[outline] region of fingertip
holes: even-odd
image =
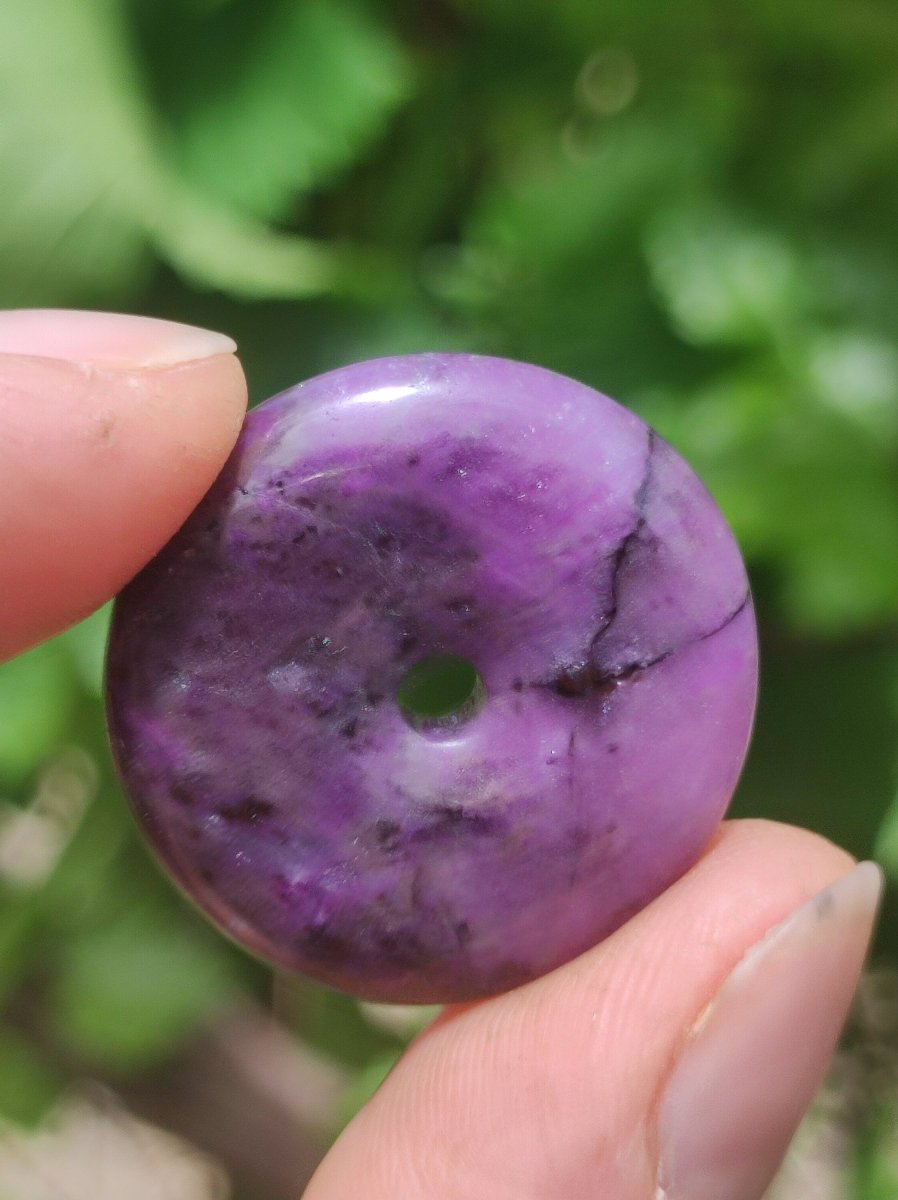
[[[0,354],[48,358],[102,368],[130,370],[173,366],[236,351],[236,343],[227,335],[199,327],[148,316],[80,310],[43,309],[0,310]]]
[[[706,870],[718,879],[730,869],[741,874],[746,870],[759,872],[770,880],[768,894],[775,895],[782,889],[773,886],[774,877],[784,888],[784,895],[791,895],[796,887],[809,896],[850,870],[857,862],[853,856],[823,835],[805,828],[764,818],[741,818],[723,822],[705,855],[674,887],[687,886],[695,876],[701,878]]]
[[[200,355],[165,365],[136,366],[99,365],[96,325],[87,344],[65,345],[57,331],[44,347],[31,327],[24,342],[28,350],[53,349],[53,353],[0,354],[0,476],[4,481],[4,500],[0,506],[0,541],[4,556],[4,587],[0,591],[0,659],[11,656],[79,619],[113,596],[170,538],[207,491],[235,444],[247,404],[246,380],[229,338],[184,327],[146,330],[138,320],[140,336],[127,355],[121,327],[114,322],[111,356],[165,359],[164,344]],[[0,317],[0,345],[8,351],[11,334]],[[52,314],[48,326],[56,328],[57,316]]]
[[[225,352],[159,369],[151,369],[136,373],[130,387],[143,394],[140,403],[145,407],[140,417],[160,442],[162,453],[217,462],[216,474],[234,446],[246,413],[248,396],[246,379],[241,363],[234,353]],[[153,449],[152,457],[157,459],[157,450]]]

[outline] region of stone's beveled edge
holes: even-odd
[[[586,383],[541,366],[507,358],[454,351],[434,351],[369,359],[332,368],[280,391],[248,412],[236,457],[258,439],[279,441],[278,423],[289,407],[292,421],[297,410],[309,416],[320,408],[332,410],[350,400],[361,407],[389,407],[389,401],[415,396],[425,399],[440,397],[448,403],[457,401],[473,390],[494,401],[498,393],[508,405],[510,397],[554,408],[560,395],[563,403],[591,400],[632,433],[650,428],[638,415],[613,398]]]

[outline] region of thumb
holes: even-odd
[[[246,384],[229,337],[165,321],[114,314],[51,310],[0,311],[0,545],[0,661],[77,620],[112,596],[174,533],[211,484],[236,439],[246,402]]]
[[[763,821],[729,823],[701,863],[606,942],[556,972],[506,995],[445,1013],[411,1048],[364,1111],[347,1127],[306,1191],[305,1200],[338,1200],[363,1193],[370,1200],[467,1200],[482,1196],[506,1200],[760,1200],[825,1072],[854,992],[870,936],[881,884],[879,870],[869,863],[853,869],[849,856],[811,833]]]

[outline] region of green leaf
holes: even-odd
[[[492,181],[470,214],[463,249],[432,273],[430,284],[440,298],[465,313],[478,349],[488,337],[488,349],[565,371],[626,399],[623,389],[656,377],[673,340],[655,312],[640,245],[642,232],[658,205],[706,167],[711,142],[697,126],[686,143],[679,119],[651,121],[635,113],[608,127],[600,127],[591,143],[573,155],[566,152],[561,130],[535,128],[509,146],[501,177]]]
[[[870,856],[885,809],[894,793],[896,728],[890,693],[898,676],[896,657],[881,637],[864,643],[786,642],[781,638],[762,648],[762,682],[753,744],[732,815],[770,818],[808,827],[864,858]]]
[[[345,269],[353,278],[353,265],[334,268],[331,248],[279,233],[203,194],[179,177],[160,133],[158,120],[139,84],[118,0],[34,0],[26,6],[0,6],[0,88],[15,97],[0,128],[0,257],[5,262],[0,284],[0,304],[61,304],[106,296],[125,296],[146,278],[150,247],[197,284],[251,296],[302,296],[330,291]],[[35,71],[34,63],[51,64],[51,70]],[[221,147],[230,171],[234,159]],[[367,262],[356,271],[364,282]]]
[[[808,295],[801,268],[790,245],[777,233],[748,226],[721,208],[693,205],[686,209],[669,211],[656,220],[647,239],[647,252],[654,282],[674,324],[683,337],[697,344],[748,344],[778,339],[791,327],[807,305]]]
[[[865,1125],[859,1132],[854,1146],[855,1178],[850,1200],[893,1200],[898,1192],[898,1107],[893,1096],[878,1102],[872,1113],[868,1112]]]
[[[397,1049],[383,1052],[370,1060],[354,1077],[342,1099],[337,1119],[338,1128],[346,1125],[372,1097],[387,1077],[400,1056],[401,1051]]]
[[[105,786],[92,796],[94,764],[81,751],[55,759],[50,769],[70,774],[70,779],[57,781],[56,787],[75,790],[69,799],[61,789],[52,798],[62,824],[77,816],[77,810],[66,812],[66,805],[87,802],[87,810],[69,842],[58,847],[60,855],[47,877],[22,881],[16,886],[4,879],[0,896],[0,1005],[37,964],[44,975],[54,971],[59,943],[67,944],[83,930],[97,925],[111,908],[126,907],[133,899],[137,873],[118,864],[123,849],[135,833],[121,796]],[[88,790],[78,798],[79,785]]]
[[[17,788],[39,767],[42,761],[63,737],[75,697],[75,683],[68,659],[58,643],[51,641],[0,665],[0,788]]]
[[[898,348],[872,330],[856,329],[817,331],[808,341],[806,371],[815,399],[826,409],[839,415],[870,436],[870,447],[877,455],[898,445]]]
[[[575,155],[566,154],[558,130],[548,131],[544,142],[535,141],[518,151],[505,178],[497,181],[474,211],[468,229],[468,242],[474,246],[542,270],[575,260],[585,252],[594,259],[607,252],[622,235],[630,237],[667,189],[675,187],[701,165],[704,148],[696,139],[684,149],[676,122],[652,124],[635,119],[596,134],[594,142]]]
[[[892,880],[898,882],[898,789],[882,821],[876,839],[874,852],[876,859],[882,866]]]
[[[895,419],[888,403],[892,359],[875,340],[816,335],[807,343],[797,337],[786,365],[778,357],[761,356],[738,369],[724,372],[686,399],[651,393],[639,407],[698,471],[730,521],[748,557],[776,563],[784,616],[794,628],[821,636],[872,629],[898,612],[898,496],[894,484],[889,432]]]
[[[129,294],[145,277],[145,240],[133,205],[133,195],[146,181],[145,116],[137,99],[114,0],[32,0],[26,5],[0,5],[0,93],[12,99],[5,103],[0,134],[0,254],[4,266],[0,281],[0,304],[81,302],[89,298]]]
[[[344,280],[351,272],[342,272],[337,254],[329,247],[305,238],[278,233],[262,223],[223,208],[180,186],[174,186],[167,192],[168,202],[152,222],[151,235],[160,253],[188,279],[205,288],[218,288],[245,299],[296,297],[315,295],[335,290],[342,274]]]
[[[21,1035],[6,1027],[0,1027],[0,1117],[21,1125],[35,1125],[45,1115],[59,1095],[64,1084],[61,1074],[33,1044]]]
[[[843,420],[809,419],[807,412],[798,407],[771,448],[775,457],[772,471],[762,472],[763,485],[768,486],[768,519],[784,568],[783,600],[794,627],[829,635],[872,628],[893,618],[898,609],[898,500],[890,461],[871,452],[869,441]]]
[[[180,153],[188,175],[206,192],[224,199],[235,208],[262,218],[286,218],[297,196],[322,185],[359,158],[382,132],[395,106],[409,94],[412,76],[409,62],[399,44],[365,6],[345,0],[288,0],[262,5],[253,1],[233,5],[208,29],[191,67],[194,103],[180,135]]]
[[[294,1013],[292,1023],[301,1036],[318,1050],[351,1068],[361,1069],[377,1055],[399,1047],[399,1038],[383,1029],[375,1029],[363,1016],[357,1001],[346,995],[330,991],[299,978],[293,981]]]
[[[55,993],[54,1022],[60,1035],[74,1051],[100,1066],[116,1070],[144,1068],[167,1057],[214,1010],[228,1001],[235,985],[227,946],[183,921],[173,920],[165,905],[132,903],[131,908],[112,914],[102,926],[79,935],[63,952],[61,973]]]
[[[61,635],[61,643],[73,660],[80,684],[87,692],[96,697],[100,697],[102,692],[104,663],[112,605],[108,604]]]

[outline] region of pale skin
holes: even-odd
[[[811,832],[763,821],[737,821],[724,824],[697,866],[610,939],[547,977],[495,999],[447,1009],[408,1051],[371,1102],[338,1140],[306,1191],[306,1200],[466,1200],[611,1200],[654,1200],[658,1157],[657,1112],[668,1078],[691,1029],[739,960],[775,925],[854,866],[848,854]],[[4,585],[0,589],[0,659],[7,658],[66,627],[109,599],[171,536],[210,485],[236,439],[248,397],[243,372],[227,341],[210,334],[179,346],[171,328],[54,312],[0,315],[0,541]],[[836,987],[830,1016],[836,1028],[843,1017]],[[868,931],[859,924],[854,936],[860,960]],[[819,1071],[824,1071],[832,1046],[821,1045]]]

